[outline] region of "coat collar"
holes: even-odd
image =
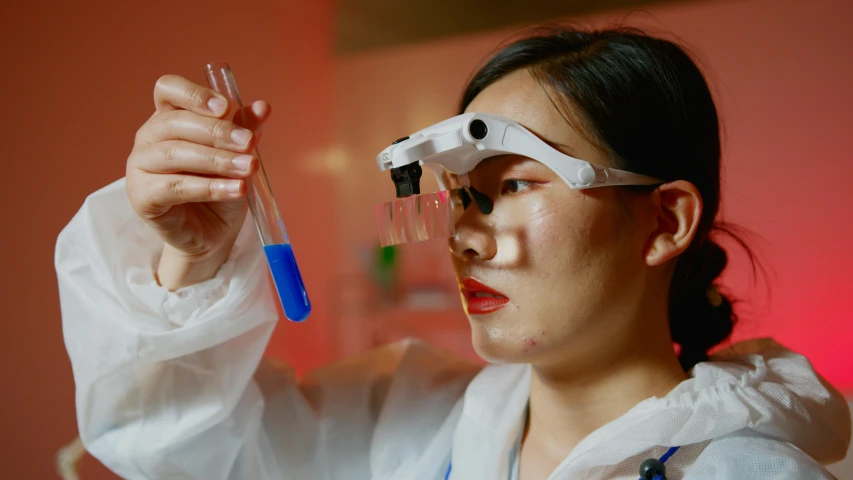
[[[463,411],[453,438],[452,465],[451,479],[481,480],[508,479],[510,461],[509,454],[515,441],[524,425],[526,408],[530,391],[530,366],[526,364],[517,365],[487,366],[469,385],[464,396]]]
[[[663,398],[653,397],[640,402],[625,414],[599,428],[581,441],[556,469],[551,479],[574,478],[582,470],[608,465],[616,465],[651,449],[700,444],[740,431],[749,431],[794,444],[816,458],[829,458],[845,451],[850,440],[850,414],[842,397],[815,373],[805,358],[777,345],[763,348],[758,352],[745,352],[697,364],[690,376]],[[529,365],[488,366],[469,385],[465,393],[463,411],[453,436],[453,479],[490,480],[508,478],[509,453],[524,424],[525,410],[529,398],[531,369]]]

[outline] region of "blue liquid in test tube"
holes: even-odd
[[[264,249],[280,300],[288,318],[293,321],[302,321],[310,314],[311,306],[296,261],[292,248],[290,244],[279,244],[275,245],[265,245]]]
[[[311,311],[311,305],[283,222],[278,211],[262,162],[259,170],[248,182],[248,203],[260,237],[281,304],[288,319],[295,322],[300,322],[306,319]],[[217,62],[206,65],[206,74],[210,87],[228,99],[233,113],[243,106],[230,66],[224,62]],[[254,154],[260,160],[260,155],[256,147]]]

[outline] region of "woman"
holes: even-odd
[[[537,30],[504,48],[479,70],[465,90],[460,111],[501,115],[521,124],[561,152],[583,160],[661,179],[659,185],[572,190],[548,168],[532,159],[506,155],[485,160],[470,173],[471,184],[494,200],[493,213],[467,208],[449,245],[478,353],[494,365],[480,370],[416,340],[390,345],[312,373],[297,383],[284,369],[258,362],[277,318],[261,252],[250,226],[245,226],[245,180],[258,166],[248,154],[271,110],[263,101],[252,105],[242,128],[228,121],[228,105],[214,92],[176,76],[163,77],[155,87],[156,112],[139,131],[124,180],[92,195],[58,241],[57,262],[67,346],[74,366],[79,424],[87,449],[125,478],[274,479],[618,479],[655,478],[684,479],[832,478],[820,464],[842,459],[850,439],[850,417],[842,398],[814,373],[806,359],[767,341],[738,346],[709,361],[707,351],[730,336],[735,319],[730,301],[713,286],[727,262],[725,251],[710,238],[720,200],[720,140],[716,109],[702,74],[679,46],[632,30],[591,31],[554,28]],[[501,299],[489,308],[470,308],[488,295]]]

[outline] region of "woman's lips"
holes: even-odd
[[[466,301],[468,314],[484,314],[494,312],[509,303],[509,299],[502,293],[491,288],[479,281],[471,277],[462,278],[462,291]]]

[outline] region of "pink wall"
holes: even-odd
[[[762,286],[752,287],[741,257],[735,256],[725,281],[748,302],[735,338],[769,335],[809,356],[822,373],[841,388],[853,391],[853,330],[848,293],[852,288],[853,257],[849,254],[853,239],[853,190],[849,186],[853,173],[849,145],[853,123],[853,63],[849,62],[853,35],[848,22],[853,18],[853,3],[840,0],[799,1],[754,0],[697,2],[669,4],[625,17],[624,11],[580,20],[607,23],[615,21],[648,26],[653,31],[673,33],[697,52],[715,90],[726,130],[724,202],[725,218],[747,227],[767,239],[755,245],[770,268],[771,297]],[[374,156],[392,140],[452,115],[465,81],[477,63],[509,32],[499,32],[462,37],[348,57],[336,63],[340,131],[338,161],[349,166],[339,180],[346,197],[340,201],[345,225],[339,245],[344,250],[373,241],[372,205],[393,198],[393,184],[373,166]],[[442,312],[444,339],[449,348],[467,351],[467,327],[457,309]],[[449,286],[449,266],[439,245],[427,253],[437,264],[421,275],[433,274],[436,284]],[[433,321],[406,327],[406,333],[430,337],[436,334]],[[357,270],[355,261],[344,264]]]
[[[265,98],[276,111],[265,133],[262,151],[310,291],[321,292],[335,262],[334,238],[337,225],[332,209],[323,207],[333,191],[304,168],[310,151],[328,142],[332,111],[332,2],[274,2],[265,0],[189,2],[156,0],[143,2],[3,2],[0,19],[4,61],[0,78],[8,107],[2,121],[3,207],[2,344],[0,360],[3,381],[0,474],[3,478],[52,479],[55,450],[76,436],[72,374],[62,341],[56,281],[52,263],[55,238],[81,204],[87,194],[120,177],[136,131],[154,110],[151,96],[155,80],[164,73],[177,73],[203,82],[202,67],[211,60],[231,61],[245,99]],[[318,297],[311,322],[298,326],[282,323],[269,349],[306,369],[328,357],[325,304]],[[332,219],[318,224],[310,212],[300,208],[308,197],[316,208],[330,213]],[[83,479],[111,478],[91,460],[83,463]]]

